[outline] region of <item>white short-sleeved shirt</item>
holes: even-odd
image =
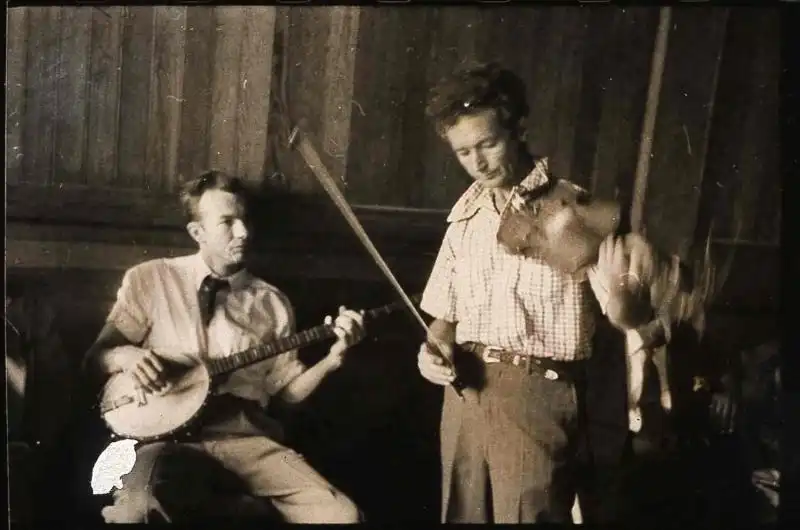
[[[207,330],[203,330],[197,293],[204,278],[212,272],[198,253],[187,256],[151,260],[129,269],[125,274],[115,303],[107,319],[133,343],[153,351],[164,358],[178,360],[188,357],[204,359],[221,358],[249,348],[263,342],[285,337],[293,333],[295,324],[293,308],[285,295],[275,287],[243,270],[227,278],[231,286],[217,295],[215,310]],[[269,399],[305,370],[303,363],[298,359],[296,349],[236,371],[220,386],[219,391],[256,401],[265,407]]]

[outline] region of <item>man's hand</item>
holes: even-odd
[[[624,239],[610,236],[602,242],[599,251],[597,267],[598,278],[608,291],[608,303],[606,307],[606,312],[609,319],[614,326],[623,330],[633,329],[647,322],[651,312],[647,296],[643,289],[639,275],[632,268],[632,264],[639,270],[643,257],[637,254],[633,259],[638,260],[633,264]]]
[[[753,485],[766,496],[770,504],[776,508],[779,506],[780,496],[780,472],[775,469],[760,469],[753,472],[751,478]]]
[[[333,331],[336,335],[338,340],[331,346],[328,356],[328,361],[332,368],[338,368],[342,364],[344,354],[348,349],[362,340],[365,336],[364,325],[364,311],[358,312],[352,310],[348,310],[343,306],[339,306],[339,314],[334,321],[332,316],[327,316],[324,321],[325,325],[333,326]]]
[[[426,342],[421,345],[418,355],[418,368],[422,376],[427,380],[435,384],[445,386],[452,384],[457,376],[450,361],[453,357],[453,349],[452,345],[429,337],[429,342]],[[434,343],[433,347],[430,343]]]
[[[624,236],[624,247],[629,256],[628,275],[647,288],[656,277],[659,267],[659,263],[662,259],[651,244],[641,234],[635,233],[629,233]]]
[[[131,375],[140,386],[146,391],[155,393],[165,391],[169,389],[171,385],[167,379],[165,360],[149,350],[139,348],[129,347],[130,352],[126,352],[127,356],[123,372]]]

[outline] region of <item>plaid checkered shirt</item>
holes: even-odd
[[[552,268],[540,259],[508,254],[498,243],[496,237],[500,221],[500,212],[491,195],[479,182],[474,182],[455,204],[447,218],[448,226],[421,301],[421,309],[435,318],[456,323],[456,343],[476,342],[528,355],[562,361],[581,360],[590,356],[595,323],[591,289],[587,278],[577,279]],[[539,159],[531,172],[519,185],[532,190],[548,180],[546,159]]]

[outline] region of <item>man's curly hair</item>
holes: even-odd
[[[179,196],[183,211],[187,221],[199,221],[198,204],[203,194],[207,191],[216,189],[232,193],[247,202],[249,198],[249,190],[244,182],[239,178],[218,170],[212,169],[204,172],[196,178],[186,182],[181,188]]]
[[[426,115],[433,120],[437,133],[443,136],[448,128],[452,127],[462,116],[469,115],[488,109],[496,109],[501,125],[510,130],[514,130],[521,119],[527,117],[529,110],[524,82],[516,74],[496,63],[492,62],[462,68],[441,80],[430,92]]]

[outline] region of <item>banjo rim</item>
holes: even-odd
[[[206,364],[201,362],[192,369],[202,368],[208,382],[208,386],[206,390],[206,394],[200,405],[188,419],[170,429],[157,434],[149,435],[136,435],[119,433],[107,420],[108,412],[102,413],[100,415],[105,425],[111,433],[111,438],[130,439],[142,442],[152,442],[161,440],[172,436],[179,432],[187,429],[190,425],[196,421],[207,405],[209,396],[211,395],[211,378],[210,373]],[[106,388],[109,381],[114,377],[121,376],[121,371],[114,374],[109,378],[100,393],[100,398],[95,405],[99,407]]]

